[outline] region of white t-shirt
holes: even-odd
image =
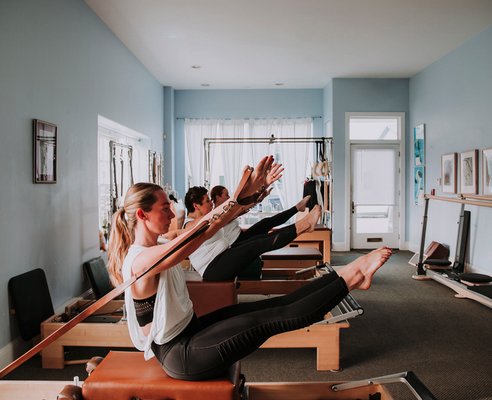
[[[151,345],[154,340],[158,344],[167,343],[184,330],[193,317],[193,305],[189,297],[184,272],[179,265],[162,271],[160,274],[156,298],[153,315],[153,320],[150,332],[148,336],[144,335],[137,321],[132,295],[130,287],[125,290],[125,306],[127,311],[128,327],[131,339],[135,347],[139,350],[144,352],[144,356],[146,360],[152,358],[154,355],[151,349]],[[124,282],[132,277],[131,267],[135,259],[146,247],[136,245],[132,245],[129,250],[123,264],[122,271]]]
[[[206,269],[210,262],[214,260],[217,256],[230,247],[228,239],[224,236],[224,228],[221,228],[216,234],[209,239],[202,243],[199,248],[192,253],[189,257],[191,264],[195,270],[199,272],[202,277]]]
[[[223,227],[224,231],[224,236],[229,242],[229,246],[230,246],[236,241],[239,236],[241,232],[241,229],[239,225],[239,220],[235,219],[233,220]]]

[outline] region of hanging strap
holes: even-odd
[[[130,184],[131,185],[135,184],[134,183],[133,172],[132,160],[133,150],[131,146],[128,150],[129,166]]]
[[[111,192],[112,200],[112,213],[116,212],[118,206],[117,202],[118,196],[118,185],[117,181],[116,164],[116,148],[114,144],[115,143],[111,144],[110,143],[111,149],[112,160],[113,170],[113,185],[114,189],[112,194]]]

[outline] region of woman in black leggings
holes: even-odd
[[[270,217],[263,218],[251,226],[244,230],[240,229],[237,220],[231,221],[228,225],[235,224],[239,232],[237,239],[233,242],[236,243],[251,238],[257,235],[269,233],[272,229],[285,223],[299,212],[304,212],[306,208],[311,196],[306,196],[294,206],[288,209],[278,213]],[[228,190],[224,186],[218,185],[212,188],[210,192],[210,200],[212,201],[214,208],[222,204],[230,198]]]
[[[300,328],[319,320],[345,296],[350,289],[369,289],[373,275],[387,260],[392,253],[389,249],[381,248],[362,257],[335,272],[324,276],[288,295],[251,303],[243,303],[223,308],[199,318],[195,316],[188,294],[183,270],[177,264],[213,235],[231,220],[241,214],[248,206],[246,199],[254,199],[258,190],[265,186],[264,176],[274,160],[266,156],[240,187],[237,198],[220,206],[210,214],[193,230],[187,234],[190,240],[184,241],[183,236],[161,245],[157,244],[158,237],[168,231],[170,222],[173,217],[168,198],[160,186],[148,183],[137,183],[128,190],[123,207],[114,214],[108,254],[109,258],[108,269],[115,284],[126,281],[136,275],[141,277],[124,292],[130,336],[136,348],[143,351],[146,359],[156,356],[166,372],[172,377],[189,380],[207,379],[220,376],[233,363],[254,351],[267,339],[275,334]],[[212,218],[215,213],[219,218]]]
[[[236,219],[225,226],[210,239],[203,243],[201,247],[194,252],[189,257],[192,265],[202,276],[204,280],[217,281],[232,280],[248,267],[264,253],[281,248],[289,244],[299,235],[313,230],[321,212],[320,207],[316,206],[311,212],[302,219],[292,224],[272,232],[271,229],[286,222],[299,211],[304,211],[310,197],[305,197],[296,205],[272,217],[263,219],[246,230],[242,232]],[[196,186],[189,189],[185,197],[185,205],[188,212],[188,216],[192,218],[189,223],[184,226],[187,230],[202,217],[212,209],[212,203],[206,188]],[[221,195],[221,202],[228,201],[229,197],[226,189],[226,195]],[[215,204],[224,204],[219,202]]]

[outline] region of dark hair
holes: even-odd
[[[204,187],[199,186],[195,186],[190,188],[189,189],[185,196],[184,202],[188,213],[192,213],[194,210],[194,204],[202,204],[202,200],[204,195],[208,194],[208,190]]]
[[[211,199],[215,206],[216,200],[216,198],[221,196],[223,192],[226,188],[224,186],[218,185],[216,186],[215,186],[211,189],[210,194]]]

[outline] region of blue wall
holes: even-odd
[[[333,227],[333,242],[340,249],[346,248],[345,233],[346,233],[345,218],[346,207],[349,201],[345,194],[346,179],[345,168],[345,112],[405,112],[408,121],[408,90],[409,79],[351,79],[337,78],[332,80],[332,85],[324,89],[328,92],[327,97],[332,99],[332,109],[334,152],[334,163],[333,168],[334,172]],[[408,144],[408,133],[406,135]],[[406,124],[408,130],[407,120]]]
[[[435,187],[437,195],[442,193],[438,182],[440,175],[440,160],[442,154],[492,147],[492,27],[474,38],[425,69],[410,80],[410,121],[411,127],[424,122],[426,127],[426,193]],[[492,273],[492,256],[491,237],[492,209],[470,206],[466,206],[472,213],[471,235],[468,259],[474,270]],[[452,257],[455,251],[458,217],[461,205],[431,201],[429,211],[427,242],[437,241],[450,246]],[[419,244],[421,223],[423,208],[410,205],[407,215],[409,222],[409,238],[412,249],[417,249]],[[408,181],[408,190],[412,189],[412,182]],[[482,176],[480,169],[479,180],[481,186]]]
[[[72,297],[82,293],[82,262],[99,255],[98,233],[97,168],[98,163],[97,142],[97,119],[99,114],[149,136],[155,150],[162,151],[163,114],[163,88],[158,82],[81,0],[2,0],[0,4],[0,172],[0,258],[0,357],[4,346],[17,336],[14,321],[8,315],[7,281],[12,277],[37,267],[45,268],[53,302],[56,308]],[[58,181],[55,185],[32,184],[32,139],[31,122],[33,118],[46,120],[58,125]]]
[[[236,118],[303,117],[321,117],[323,112],[323,91],[319,89],[290,90],[286,89],[274,89],[270,90],[175,90],[175,114],[176,118],[175,131],[175,157],[174,162],[176,189],[183,198],[185,191],[185,185],[184,122],[182,118],[206,118],[213,119]],[[323,118],[315,118],[314,123],[314,136],[323,136]]]

